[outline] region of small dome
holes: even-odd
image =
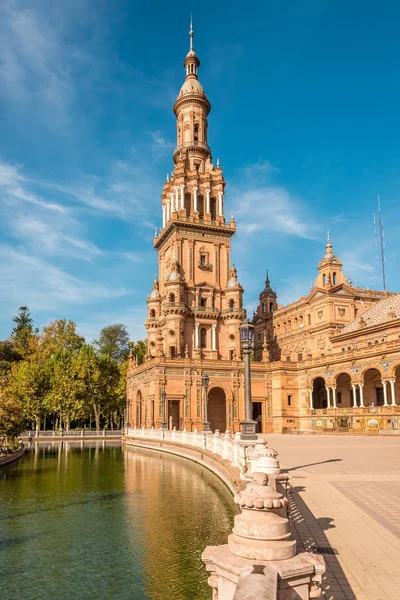
[[[232,278],[228,281],[227,286],[228,287],[236,287],[240,284],[239,283],[237,278]]]
[[[160,295],[158,289],[153,289],[149,297],[152,299],[160,298],[159,297]]]
[[[181,278],[179,273],[175,271],[172,271],[169,277],[169,281],[178,280],[182,279]]]
[[[198,79],[192,77],[187,79],[186,79],[181,88],[179,95],[180,96],[184,94],[197,94],[205,96],[205,94],[202,86]]]

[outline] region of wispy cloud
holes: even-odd
[[[0,301],[17,305],[25,303],[32,309],[41,311],[71,304],[89,304],[101,299],[115,298],[127,294],[127,290],[123,288],[116,289],[100,284],[83,280],[48,262],[28,254],[20,250],[7,246],[1,246],[1,251],[3,258],[0,267],[0,276],[3,282],[0,291]]]
[[[169,140],[163,135],[161,131],[155,131],[149,133],[153,142],[152,147],[152,154],[154,159],[157,160],[171,153],[175,147],[173,142]]]
[[[245,168],[239,171],[237,182],[232,193],[236,216],[241,223],[241,230],[248,233],[274,232],[304,238],[314,239],[318,230],[314,216],[304,200],[298,198],[283,186],[274,184],[273,175],[279,171],[267,161],[263,161]]]

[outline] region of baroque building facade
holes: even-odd
[[[162,228],[155,234],[154,247],[158,253],[158,273],[147,301],[148,315],[145,323],[148,340],[148,353],[144,364],[138,365],[131,358],[127,377],[127,424],[137,426],[160,427],[162,422],[162,392],[166,393],[166,419],[170,427],[201,430],[204,418],[202,375],[209,374],[208,417],[212,429],[237,430],[244,415],[244,371],[239,338],[239,326],[246,314],[242,302],[243,292],[231,255],[230,241],[236,230],[235,217],[226,218],[224,197],[225,181],[219,161],[214,166],[208,140],[208,117],[211,105],[198,78],[199,60],[193,48],[193,28],[190,32],[190,48],[184,62],[186,77],[174,105],[177,141],[173,156],[174,168],[164,185],[161,196]],[[253,416],[258,422],[260,431],[361,430],[398,430],[400,395],[400,295],[357,288],[344,276],[340,259],[335,255],[328,235],[325,253],[318,265],[318,276],[309,294],[284,307],[279,306],[268,276],[253,318],[255,329],[254,359],[251,366],[252,382]]]

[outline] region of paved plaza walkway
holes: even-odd
[[[300,546],[309,551],[316,546],[333,550],[335,554],[323,554],[327,564],[327,572],[324,583],[326,600],[389,600],[400,599],[400,438],[377,436],[327,435],[271,435],[267,436],[269,446],[278,450],[281,466],[292,478],[291,512]]]

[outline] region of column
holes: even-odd
[[[387,392],[387,382],[386,380],[382,380],[383,387],[384,399],[384,406],[386,406],[388,405]]]
[[[175,186],[175,210],[177,211],[179,207],[179,187],[177,186]]]
[[[216,330],[217,324],[215,323],[213,324],[212,325],[212,350],[215,351],[217,350],[216,343]]]
[[[353,407],[357,407],[357,397],[356,393],[357,389],[357,385],[355,384],[350,384],[352,385],[353,395]]]
[[[221,191],[219,192],[218,193],[218,214],[219,216],[223,216],[223,192]]]
[[[327,408],[329,409],[331,407],[330,404],[330,393],[331,389],[328,387],[326,388],[327,392]]]
[[[166,202],[166,221],[168,222],[170,218],[171,212],[170,200],[168,199]]]
[[[313,391],[311,388],[309,391],[310,408],[310,410],[313,410],[314,406],[313,408]]]
[[[212,190],[208,189],[206,191],[206,213],[209,214],[210,214],[210,195],[211,191]]]
[[[391,405],[394,406],[396,405],[395,390],[395,379],[392,379],[388,381],[390,381],[391,391]]]
[[[360,406],[363,407],[364,407],[363,390],[364,385],[365,384],[361,383],[357,385],[359,385],[360,395]]]
[[[199,347],[199,323],[195,323],[195,349],[198,349]]]
[[[184,187],[185,187],[182,183],[180,186],[180,207],[182,211],[184,208]]]
[[[336,394],[336,386],[334,386],[332,387],[333,399],[333,408],[336,409],[337,407],[337,402],[336,404],[337,399]]]
[[[193,187],[193,191],[194,205],[194,211],[196,212],[198,211],[197,202],[197,197],[198,187]]]
[[[166,207],[164,204],[162,207],[162,216],[163,228],[165,227],[166,223]]]
[[[170,193],[171,209],[171,217],[175,210],[176,210],[175,205],[175,196],[173,192]]]

